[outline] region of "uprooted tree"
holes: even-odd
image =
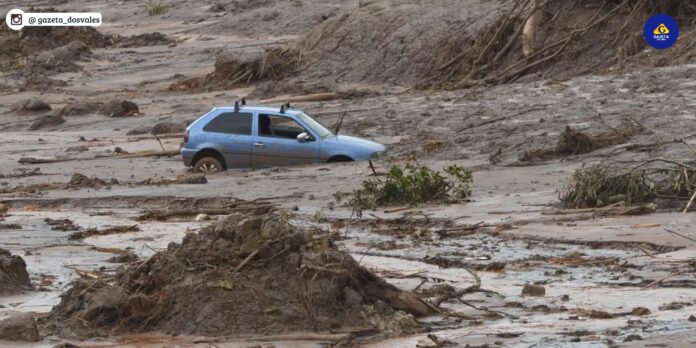
[[[566,185],[559,192],[559,199],[563,208],[586,208],[603,207],[615,204],[633,205],[652,202],[658,199],[688,201],[685,211],[691,206],[696,195],[696,167],[689,163],[667,159],[657,158],[630,166],[626,164],[612,163],[601,163],[577,170]]]
[[[451,165],[444,168],[442,172],[420,165],[409,164],[404,168],[396,166],[391,167],[384,180],[377,178],[365,180],[359,189],[354,190],[349,204],[356,210],[373,209],[377,207],[403,204],[404,205],[416,205],[435,201],[458,202],[464,201],[470,196],[473,183],[473,177],[471,172],[457,165]]]

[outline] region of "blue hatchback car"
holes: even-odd
[[[385,149],[383,145],[365,139],[335,134],[320,123],[300,110],[257,106],[237,106],[231,107],[217,107],[203,115],[187,127],[181,153],[185,165],[197,171],[208,173],[237,168],[257,168],[327,162],[340,162],[360,160],[369,160]]]

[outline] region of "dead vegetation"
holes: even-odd
[[[630,60],[632,65],[664,64],[666,60],[678,60],[683,54],[678,54],[658,60],[638,54],[645,45],[641,36],[644,19],[652,13],[667,13],[677,17],[684,18],[696,13],[696,8],[682,1],[628,0],[619,2],[605,1],[593,1],[585,2],[516,0],[499,15],[494,25],[482,30],[474,41],[469,37],[461,37],[455,40],[444,39],[436,55],[431,83],[448,88],[461,88],[484,84],[506,83],[534,73],[539,77],[562,79],[587,73],[623,72],[625,62]]]
[[[63,295],[60,303],[52,311],[48,327],[52,332],[69,337],[91,337],[119,332],[158,331],[168,333],[205,335],[262,334],[308,331],[347,330],[374,326],[366,308],[388,308],[392,314],[402,311],[418,316],[434,313],[435,309],[415,295],[388,284],[361,266],[348,254],[339,250],[325,237],[308,233],[292,226],[282,214],[273,213],[268,215],[248,215],[234,214],[196,234],[187,235],[181,244],[171,244],[168,249],[144,260],[132,263],[121,269],[114,279],[102,277],[77,281]]]
[[[365,180],[360,188],[354,190],[349,205],[357,211],[385,206],[400,205],[417,205],[425,203],[438,201],[453,202],[460,202],[465,200],[470,196],[473,183],[473,177],[471,172],[457,165],[452,165],[444,168],[441,172],[416,164],[409,164],[404,168],[396,166],[391,167],[384,180],[377,178]]]
[[[602,163],[577,170],[566,185],[559,191],[559,199],[563,208],[584,208],[603,207],[617,204],[630,205],[652,202],[658,199],[688,201],[685,211],[692,205],[696,190],[696,168],[689,164],[667,159],[656,158],[633,166],[611,163]]]

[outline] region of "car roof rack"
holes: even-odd
[[[235,112],[239,112],[239,102],[237,101],[235,101],[234,110]]]
[[[285,113],[285,105],[281,105],[280,109],[280,113],[282,114]]]

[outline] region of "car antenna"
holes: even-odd
[[[285,106],[283,105],[281,105],[280,111],[281,115],[283,113],[285,113]]]
[[[243,98],[241,100],[241,105],[244,106],[246,105],[246,100],[247,99]]]
[[[239,102],[237,101],[235,101],[235,104],[234,108],[235,112],[239,112]]]
[[[340,128],[342,124],[342,122],[344,118],[347,113],[347,109],[346,111],[345,109],[343,113],[337,122],[334,133],[336,135],[338,135]]]

